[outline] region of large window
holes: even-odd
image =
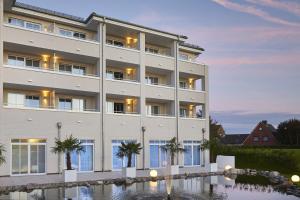
[[[158,141],[154,140],[156,141],[150,141],[150,168],[156,168],[165,167],[167,164],[167,152],[160,148],[166,144],[166,141],[162,141],[156,140]]]
[[[68,37],[72,37],[80,39],[86,39],[86,34],[84,33],[77,32],[69,30],[64,29],[60,29],[59,32],[60,35]]]
[[[124,113],[124,103],[112,102],[108,101],[107,104],[107,113]]]
[[[108,44],[120,47],[124,47],[124,43],[121,41],[111,39],[107,39],[106,42]]]
[[[74,150],[71,154],[71,158],[72,168],[82,172],[87,171],[93,171],[94,161],[94,141],[92,140],[79,140],[83,143],[82,144],[84,151],[82,151],[78,153],[75,151]],[[66,164],[65,165],[66,167]]]
[[[184,150],[185,148],[184,157],[184,165],[187,166],[196,166],[200,165],[200,141],[184,141]]]
[[[147,115],[149,115],[156,116],[161,114],[160,110],[160,106],[156,105],[147,105]]]
[[[74,65],[70,64],[60,63],[59,66],[59,70],[60,72],[69,73],[80,75],[86,75],[86,67],[78,65]]]
[[[184,81],[179,81],[179,87],[182,89],[187,89],[188,87],[187,88],[187,83]]]
[[[118,157],[117,155],[119,147],[120,145],[121,147],[121,142],[125,142],[125,143],[134,141],[132,140],[112,140],[112,168],[115,169],[121,169],[123,167],[127,167],[127,163],[128,159],[129,158],[125,157],[123,159]],[[136,165],[136,154],[132,155],[132,167],[135,167]]]
[[[59,109],[64,110],[71,110],[72,108],[72,100],[70,99],[63,98],[59,98],[59,106],[58,104]]]
[[[41,31],[41,24],[30,22],[19,19],[13,18],[9,18],[8,20],[9,24],[16,26],[17,26],[33,30]]]
[[[9,55],[8,58],[8,65],[15,66],[27,67],[38,68],[40,67],[40,60],[36,59],[28,58],[17,56]]]
[[[46,140],[42,139],[14,139],[10,142],[12,142],[12,165],[11,172],[13,175],[22,174],[36,174],[45,173],[46,171],[46,164],[45,166],[46,158]]]
[[[157,85],[158,85],[159,81],[158,77],[148,77],[150,76],[146,77],[145,76],[146,84]]]
[[[122,80],[124,79],[124,75],[123,72],[119,72],[108,70],[106,75],[107,79],[118,80]]]
[[[146,52],[154,54],[158,54],[159,52],[159,50],[155,48],[150,47],[146,47],[145,50]]]
[[[26,107],[37,108],[41,107],[40,106],[40,100],[39,96],[26,95],[25,104]]]

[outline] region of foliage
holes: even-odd
[[[177,143],[177,141],[176,137],[173,137],[171,140],[167,141],[166,145],[160,147],[162,148],[162,149],[170,154],[171,160],[171,165],[174,165],[174,161],[175,157],[176,154],[184,152],[185,150],[186,149],[182,148],[180,143]]]
[[[210,117],[209,121],[210,139],[210,140],[216,138],[220,139],[222,137],[225,135],[225,131],[223,127],[219,122],[215,120]]]
[[[71,135],[62,141],[56,138],[55,141],[55,147],[52,147],[52,151],[55,153],[64,153],[66,154],[66,158],[67,170],[72,170],[71,157],[71,152],[75,151],[78,153],[85,150],[84,149],[83,146],[82,146],[80,141],[76,138],[75,138]]]
[[[277,138],[281,144],[290,145],[300,145],[300,120],[295,119],[291,119],[280,123],[278,126],[278,134]]]
[[[128,157],[127,167],[131,167],[132,165],[132,155],[134,154],[139,155],[142,148],[140,143],[137,143],[134,141],[131,142],[127,142],[127,143],[122,142],[120,147],[119,145],[119,147],[118,151],[116,155],[120,158]]]
[[[270,148],[264,147],[266,148],[246,147],[236,147],[230,146],[232,147],[223,146],[223,148],[219,149],[216,154],[227,155],[231,155],[236,157],[236,168],[251,168],[259,170],[273,170],[278,171],[284,174],[289,174],[300,173],[300,149],[278,149]]]
[[[205,149],[209,149],[210,151],[210,162],[216,162],[216,157],[218,153],[223,147],[224,145],[221,144],[219,139],[217,138],[213,138],[209,140],[204,140],[203,144],[202,142],[201,148],[205,150]]]
[[[0,145],[0,165],[1,165],[6,162],[5,158],[6,157],[2,154],[6,151],[4,146],[2,145]]]

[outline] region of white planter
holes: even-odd
[[[170,175],[178,175],[179,173],[179,165],[171,165]]]
[[[64,170],[63,173],[64,177],[64,181],[67,182],[73,182],[77,181],[77,170]]]
[[[122,170],[122,176],[126,178],[135,178],[136,176],[136,168],[134,167],[127,168],[129,167],[123,167]]]
[[[218,170],[218,164],[216,163],[209,163],[211,164],[207,164],[205,169],[206,169],[207,172],[217,172]]]

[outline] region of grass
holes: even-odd
[[[219,150],[218,154],[227,155],[232,155],[236,156],[236,168],[240,168],[242,169],[249,168],[259,170],[278,171],[282,174],[289,178],[293,175],[296,174],[300,176],[300,149],[286,149],[266,148],[244,147],[226,147]]]

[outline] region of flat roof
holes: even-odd
[[[114,21],[119,22],[130,25],[136,26],[142,28],[151,30],[171,35],[176,36],[183,39],[188,39],[188,37],[186,36],[168,32],[148,27],[122,20],[100,15],[94,12],[90,14],[87,18],[84,18],[64,13],[35,6],[27,4],[13,0],[13,2],[12,6],[19,8],[25,9],[42,13],[59,17],[63,18],[82,23],[88,23],[89,21],[92,17],[98,17],[111,20]],[[201,47],[197,45],[181,42],[180,45],[186,47],[203,51],[205,50]]]

